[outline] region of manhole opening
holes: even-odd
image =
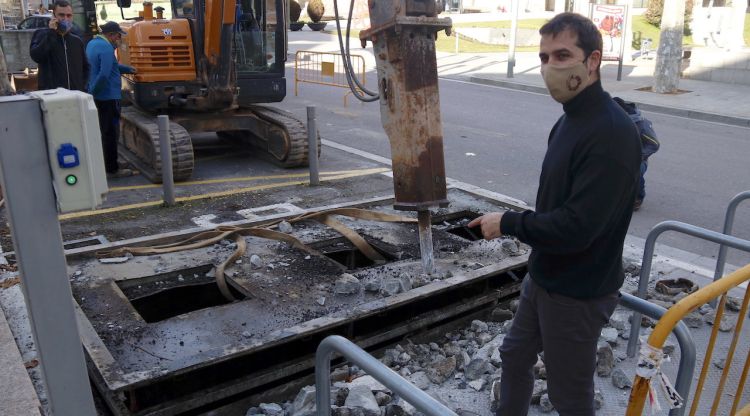
[[[107,243],[107,239],[102,236],[96,236],[94,237],[64,242],[64,249],[67,250],[97,245]]]
[[[361,251],[348,240],[344,238],[329,240],[312,245],[317,250],[329,258],[345,267],[349,270],[353,270],[377,265],[374,261],[370,259]],[[398,260],[398,256],[376,243],[370,239],[366,238],[366,241],[388,262]]]
[[[449,233],[470,241],[475,241],[483,239],[480,227],[469,228],[466,224],[480,215],[470,211],[460,211],[453,213],[433,217],[432,223]]]
[[[103,236],[100,235],[89,238],[77,240],[67,241],[63,241],[63,246],[64,250],[68,250],[85,247],[93,246],[106,243],[109,241]],[[9,264],[16,264],[17,262],[14,251],[9,252],[0,254],[6,259]]]
[[[143,278],[116,282],[136,311],[147,323],[156,323],[183,314],[207,308],[214,307],[230,303],[220,292],[218,285],[212,276],[205,275],[214,266],[207,265]],[[234,287],[234,283],[231,279],[227,278],[229,290],[237,300],[242,300],[248,297]]]

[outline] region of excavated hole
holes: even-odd
[[[442,225],[446,227],[444,231],[470,241],[477,241],[483,239],[480,227],[471,228],[467,227],[468,223],[479,216],[478,214],[470,211],[459,211],[457,212],[439,216],[434,216],[432,220],[433,225]]]
[[[85,247],[97,245],[101,244],[106,242],[106,240],[103,241],[100,237],[94,237],[66,242],[64,244],[64,249],[66,250]]]
[[[181,270],[158,275],[118,282],[118,286],[126,296],[133,307],[148,324],[162,321],[183,314],[203,309],[232,303],[222,295],[214,278],[205,274],[213,268],[212,264]],[[235,288],[231,279],[226,278],[230,291],[237,300],[242,300],[248,297]]]
[[[328,240],[314,244],[311,246],[332,260],[344,266],[349,270],[364,268],[376,265],[376,263],[370,259],[350,242],[344,238],[337,238],[339,239]],[[398,260],[398,256],[375,244],[369,239],[367,239],[368,243],[389,262]]]

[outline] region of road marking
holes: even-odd
[[[272,214],[303,214],[305,210],[290,203],[279,203],[281,204],[276,204],[240,210],[235,212],[240,215],[249,220],[256,220]]]
[[[198,226],[206,229],[215,227],[215,225],[212,221],[218,217],[213,214],[207,214],[196,217],[191,218],[191,221]]]
[[[309,184],[309,180],[299,180],[268,184],[210,193],[176,198],[176,202],[185,202],[211,198],[222,197],[242,193],[291,186]],[[60,221],[65,220],[93,216],[141,208],[157,206],[163,204],[163,200],[157,200],[114,207],[91,211],[84,211],[59,215],[58,218]],[[337,175],[332,175],[319,179],[323,182],[382,173],[390,170],[383,168],[373,168],[371,169],[366,169],[351,171]]]
[[[264,176],[257,176],[233,178],[224,178],[196,181],[192,181],[175,183],[176,187],[208,184],[237,182],[261,180],[283,179],[307,177],[310,173],[301,173],[297,174],[288,174]],[[162,188],[162,184],[149,184],[145,185],[140,185],[113,187],[109,188],[110,192],[145,189]],[[358,172],[363,172],[363,170],[348,170],[344,171],[320,172],[321,175],[335,175],[348,174]]]
[[[383,157],[377,155],[335,142],[331,141],[327,139],[321,139],[321,144],[331,147],[353,154],[358,155],[367,159],[381,163],[389,166],[393,165],[391,159]]]

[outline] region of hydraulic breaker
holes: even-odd
[[[396,210],[418,210],[420,241],[422,261],[426,273],[432,273],[433,261],[430,208],[448,206],[443,149],[443,138],[440,109],[435,41],[438,32],[444,30],[449,34],[452,20],[437,18],[435,0],[369,0],[371,28],[359,34],[364,47],[368,40],[372,42],[376,60],[382,124],[389,138],[391,148]]]

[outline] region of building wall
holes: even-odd
[[[14,30],[10,31],[0,31],[0,44],[2,47],[9,73],[10,72],[20,72],[27,68],[37,68],[37,64],[29,57],[29,48],[34,31],[32,30]]]
[[[682,77],[691,79],[747,85],[750,85],[750,50],[730,51],[714,48],[692,48],[690,58],[685,62],[685,66],[682,72]]]
[[[21,4],[19,0],[0,0],[0,30],[3,30],[8,27],[12,27],[18,24],[23,18],[21,10]]]

